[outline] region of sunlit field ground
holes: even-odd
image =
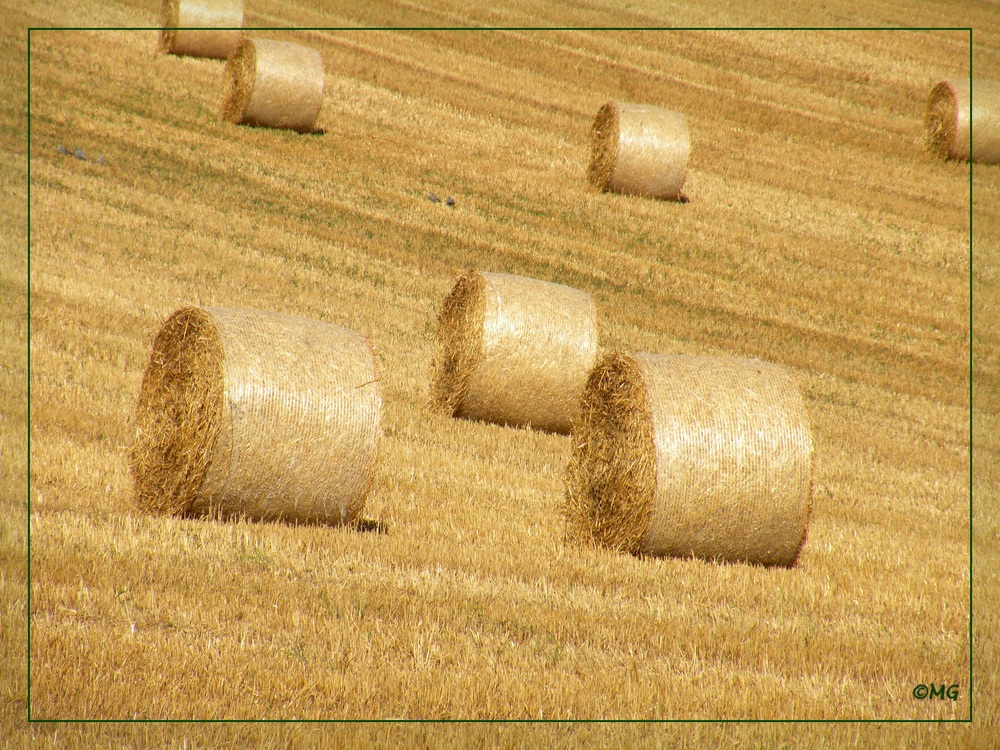
[[[845,747],[898,733],[901,746],[989,747],[996,711],[997,518],[997,267],[1000,167],[972,165],[974,252],[970,258],[970,165],[933,159],[923,144],[922,111],[934,82],[969,76],[969,37],[962,31],[254,31],[253,36],[296,40],[321,50],[327,75],[318,133],[303,135],[221,122],[222,63],[157,53],[157,3],[107,3],[73,15],[46,4],[4,14],[2,60],[8,94],[3,120],[3,530],[4,723],[23,744],[308,746],[328,740],[466,746],[669,744]],[[427,408],[435,314],[458,273],[471,268],[531,276],[589,291],[598,307],[601,349],[759,357],[789,369],[804,397],[816,449],[809,539],[793,569],[630,556],[567,545],[560,507],[572,438],[445,417]],[[187,305],[254,307],[327,321],[362,333],[374,346],[384,403],[380,452],[364,514],[370,530],[150,516],[135,507],[127,462],[136,398],[154,336],[170,312]],[[693,141],[683,204],[599,193],[585,180],[592,118],[608,99],[656,103],[685,113]],[[247,4],[247,26],[737,25],[705,7],[681,19],[580,7],[511,6],[504,14],[391,4],[369,9],[264,2]],[[36,725],[26,730],[28,677],[31,719],[649,719],[944,720],[968,718],[974,686],[976,725],[519,724],[515,725]],[[1000,79],[1000,35],[976,36],[975,76]],[[914,7],[914,25],[977,25],[973,14],[947,20]],[[117,31],[34,30],[27,78],[27,26],[148,27]],[[919,684],[958,685],[956,699],[914,699]],[[970,434],[974,436],[974,541],[970,548]],[[821,25],[856,25],[846,3]],[[428,191],[456,198],[454,208],[426,200]],[[975,602],[970,685],[970,589]],[[902,24],[900,13],[860,25]],[[26,445],[30,383],[30,473]],[[30,161],[25,145],[30,90]],[[771,26],[805,22],[768,16]]]

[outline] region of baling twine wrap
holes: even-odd
[[[680,113],[652,105],[623,103],[611,101],[601,107],[593,123],[591,160],[588,171],[588,180],[599,190],[673,200],[681,199],[690,149],[689,133],[685,117]]]
[[[460,276],[439,311],[435,354],[432,366],[432,401],[439,409],[453,416],[515,426],[526,426],[558,433],[568,433],[588,374],[597,356],[596,310],[589,294],[563,285],[507,274],[471,271]]]
[[[942,158],[971,161],[986,164],[1000,164],[1000,82],[985,80],[963,80],[941,81],[931,90],[924,119],[928,148]],[[970,129],[972,143],[970,152]]]
[[[648,556],[674,556],[792,567],[806,538],[811,502],[813,442],[802,398],[791,376],[781,367],[756,360],[682,355],[614,354],[604,357],[593,370],[582,397],[580,414],[572,432],[573,452],[567,469],[564,511],[570,540]]]
[[[318,50],[293,42],[264,39],[244,39],[227,61],[225,69],[225,88],[221,110],[222,118],[233,123],[294,130],[300,132],[308,132],[313,130],[323,103],[325,75],[321,54]]]
[[[163,0],[161,7],[161,27],[159,42],[160,49],[171,54],[209,58],[226,59],[237,48],[243,36],[243,0]]]
[[[153,512],[190,516],[240,517],[340,524],[358,520],[373,477],[378,443],[381,403],[372,349],[361,335],[333,325],[289,315],[245,309],[183,308],[171,315],[158,332],[143,379],[136,410],[136,434],[129,458],[138,507]]]

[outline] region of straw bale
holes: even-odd
[[[566,496],[563,508],[570,540],[643,555],[687,557],[780,566],[794,566],[806,536],[811,503],[813,443],[802,397],[788,372],[778,366],[757,360],[681,355],[613,354],[604,357],[592,371],[582,397],[580,412],[573,431],[573,450],[566,474]]]
[[[143,379],[136,411],[136,434],[129,459],[137,503],[142,509],[169,514],[330,523],[357,522],[373,477],[378,442],[381,402],[371,347],[360,334],[332,325],[289,315],[244,309],[182,308],[169,317],[157,335]]]
[[[431,397],[435,405],[449,415],[513,426],[524,426],[564,434],[569,432],[583,386],[597,355],[596,309],[589,294],[563,285],[507,274],[471,271],[460,276],[439,311]]]
[[[681,199],[690,149],[689,133],[685,117],[680,113],[651,105],[623,103],[611,101],[603,105],[598,112],[592,127],[592,151],[588,174],[589,181],[600,190],[672,200]]]
[[[1000,164],[1000,82],[984,80],[964,80],[943,81],[934,86],[929,96],[925,118],[927,143],[930,150],[941,157],[987,164]],[[971,131],[971,153],[970,148],[970,127]]]
[[[222,106],[222,118],[234,123],[295,130],[299,132],[308,132],[314,129],[323,101],[325,74],[321,55],[318,50],[293,42],[264,39],[244,39],[227,61],[225,72],[226,83]]]
[[[170,54],[221,59],[225,59],[231,55],[243,39],[243,0],[163,0],[161,7],[161,28],[159,42],[160,49]]]

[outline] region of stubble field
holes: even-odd
[[[7,507],[4,630],[14,718],[24,717],[25,653],[30,653],[31,719],[961,719],[969,716],[970,586],[976,595],[976,667],[997,652],[979,636],[996,629],[996,469],[998,167],[973,165],[974,203],[976,586],[970,579],[970,287],[969,164],[937,162],[922,146],[923,105],[934,82],[969,76],[968,33],[942,31],[255,31],[253,36],[293,39],[321,50],[327,74],[318,134],[304,135],[221,123],[222,63],[157,54],[155,30],[34,30],[30,39],[30,278],[19,232],[4,231],[4,496]],[[794,570],[637,558],[566,545],[559,507],[572,438],[446,418],[427,408],[435,314],[458,273],[471,267],[565,283],[594,295],[603,349],[760,357],[790,369],[804,396],[816,447],[810,537]],[[252,307],[325,320],[363,333],[374,345],[385,408],[376,477],[363,514],[372,530],[155,517],[134,508],[127,465],[136,396],[155,333],[168,314],[185,305]],[[608,99],[659,103],[687,114],[693,143],[684,204],[597,193],[585,180],[591,120]],[[343,10],[260,2],[247,15],[248,26],[337,26],[357,23]],[[75,25],[156,26],[156,7],[108,4]],[[663,739],[648,725],[577,726],[611,745]],[[461,25],[468,16],[410,16],[388,5],[364,24]],[[566,726],[503,729],[512,745],[573,740]],[[1000,39],[994,33],[976,45],[976,76],[1000,78]],[[977,673],[976,721],[996,723],[996,678]],[[918,683],[958,684],[958,700],[915,700],[911,691]],[[30,521],[25,517],[24,395],[30,381]],[[60,15],[40,5],[33,14],[4,11],[20,28],[58,23]],[[26,640],[24,529],[30,523],[30,652]],[[25,194],[8,187],[3,202],[11,225],[24,214]],[[913,742],[925,743],[949,730],[932,724],[907,727]],[[30,379],[23,363],[27,283],[30,287]],[[23,160],[5,159],[5,184],[25,178]],[[17,113],[7,113],[3,138],[16,150]],[[586,14],[567,9],[562,25],[596,25]],[[290,725],[273,744],[308,743]],[[471,740],[442,727],[434,745]],[[7,36],[3,65],[24,68]],[[431,191],[456,198],[454,209],[425,199]],[[988,735],[966,727],[963,742],[975,747]],[[58,145],[85,151],[87,161],[58,153]],[[153,741],[179,742],[168,725]],[[53,727],[41,725],[34,738],[53,740]]]

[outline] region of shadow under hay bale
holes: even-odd
[[[292,42],[263,39],[244,39],[227,61],[225,69],[225,89],[221,111],[223,120],[239,124],[288,129],[304,133],[313,131],[323,103],[325,73],[320,51]]]
[[[573,432],[573,450],[566,474],[566,496],[563,507],[569,540],[649,556],[674,556],[781,566],[794,566],[806,536],[811,503],[813,442],[802,398],[791,376],[784,369],[769,363],[731,358],[616,353],[602,358],[589,377]]]
[[[236,50],[243,37],[243,0],[163,0],[161,7],[161,29],[159,39],[160,50],[171,54],[220,59],[226,59]]]
[[[971,161],[986,164],[1000,164],[1000,82],[981,80],[970,81],[966,79],[940,82],[931,90],[924,119],[928,149],[942,158]],[[970,128],[972,139],[970,152]]]
[[[600,190],[687,202],[681,191],[685,179],[690,147],[689,132],[685,117],[681,113],[650,105],[613,102],[605,103],[600,109],[592,126],[592,151],[588,174],[589,181]]]
[[[460,276],[438,314],[435,356],[433,360],[431,398],[435,406],[449,415],[513,426],[526,426],[558,433],[568,433],[588,374],[597,356],[596,310],[589,294],[563,285],[506,274],[471,271]]]
[[[359,532],[368,533],[373,533],[383,535],[388,533],[388,526],[385,522],[373,519],[367,519],[364,518],[356,520],[355,527]]]
[[[136,434],[129,458],[137,505],[147,511],[181,515],[336,524],[356,523],[373,478],[378,444],[381,403],[372,350],[362,335],[333,325],[284,314],[241,309],[183,308],[169,317],[157,335],[143,379],[136,410]]]

